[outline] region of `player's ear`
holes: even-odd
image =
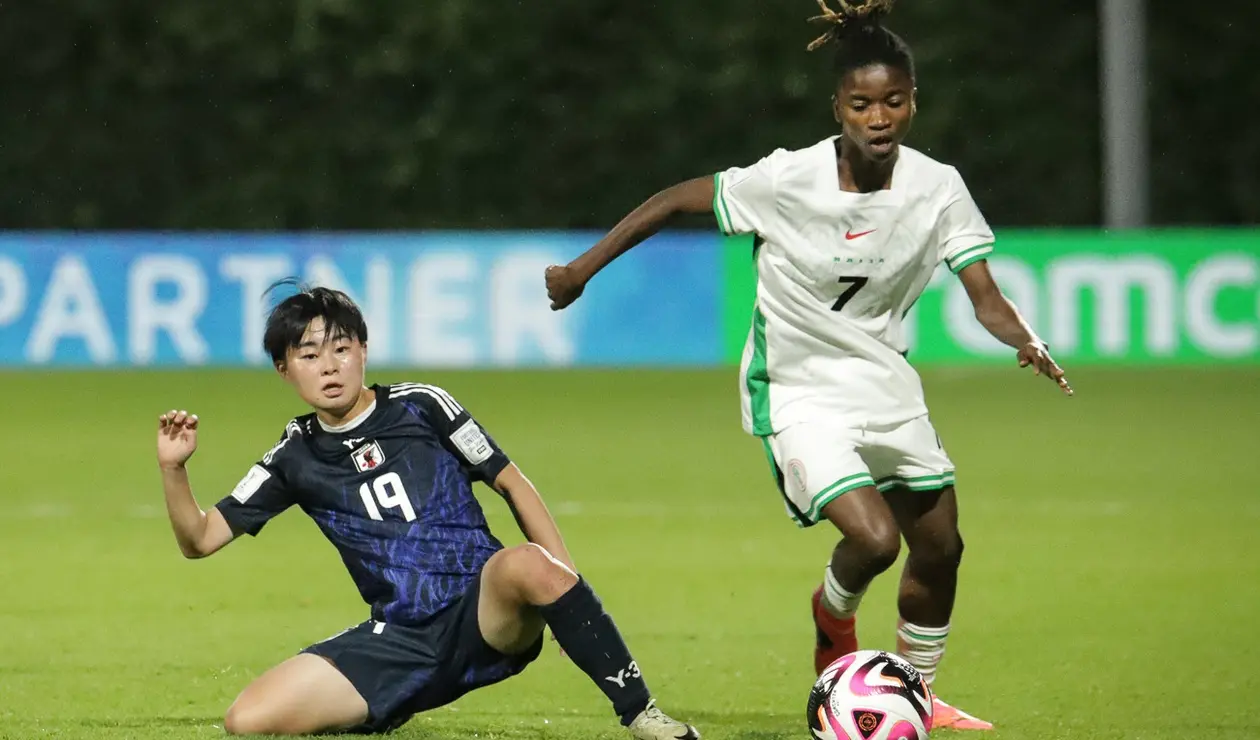
[[[834,92],[831,97],[833,117],[836,122],[843,124],[843,121],[841,113],[841,108],[838,96]]]
[[[273,364],[276,371],[283,379],[288,380],[287,365],[284,361],[280,361]]]
[[[915,115],[917,112],[917,87],[912,89],[911,98],[911,115]]]

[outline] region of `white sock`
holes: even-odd
[[[950,628],[948,624],[942,627],[925,627],[900,621],[897,630],[898,653],[921,673],[929,685],[934,682],[939,664],[945,652],[946,641]]]
[[[865,593],[864,589],[855,594],[848,591],[838,582],[829,564],[825,571],[822,601],[827,611],[839,619],[847,619],[854,616]]]

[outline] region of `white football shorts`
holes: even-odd
[[[917,491],[937,490],[955,483],[955,469],[928,417],[921,416],[887,430],[879,431],[813,422],[802,422],[761,438],[789,516],[802,528],[818,523],[824,506],[841,495],[864,486],[874,486],[882,492],[899,486]]]

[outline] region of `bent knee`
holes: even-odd
[[[960,565],[965,547],[963,539],[960,533],[955,532],[954,536],[945,544],[941,551],[942,559],[956,568]]]
[[[555,558],[544,548],[533,543],[526,543],[500,552],[495,557],[498,561],[495,565],[495,579],[500,585],[509,587],[520,595],[522,600],[531,604],[549,604],[577,583],[578,577],[569,568]]]
[[[928,567],[944,569],[957,569],[960,565],[965,547],[961,534],[955,531],[951,533],[914,543],[911,549],[912,554],[917,562]]]
[[[965,547],[963,539],[960,533],[955,532],[955,536],[950,542],[948,547],[945,552],[948,559],[956,567],[960,564]]]
[[[877,568],[881,572],[891,567],[896,561],[900,553],[901,543],[900,533],[894,522],[885,523],[881,522],[862,527],[850,533],[845,539],[851,541],[858,548],[872,568]]]
[[[224,718],[224,731],[230,735],[247,735],[282,734],[274,725],[263,708],[256,706],[251,702],[238,700],[229,707]]]
[[[534,543],[527,543],[508,549],[505,554],[509,560],[512,568],[518,570],[523,577],[542,577],[553,576],[557,574],[570,574],[576,581],[576,575],[564,564],[553,556],[546,548]]]
[[[242,701],[238,699],[227,711],[224,718],[224,729],[226,734],[236,736],[291,736],[306,735],[318,732],[334,732],[351,726],[361,720],[350,722],[341,717],[318,717],[318,711],[312,711],[300,716],[291,712],[277,711],[275,707],[248,700]]]
[[[319,732],[333,732],[363,724],[369,714],[367,702],[347,677],[325,658],[308,653],[301,653],[272,668],[249,684],[237,697],[224,715],[224,730],[231,735],[303,735]]]

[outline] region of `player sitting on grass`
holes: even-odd
[[[545,624],[570,658],[600,687],[631,734],[642,740],[695,740],[699,733],[656,709],[637,664],[591,586],[579,576],[554,522],[535,488],[463,406],[439,387],[415,383],[364,386],[368,331],[360,310],[342,292],[316,287],[291,296],[275,306],[265,326],[264,345],[280,375],[314,411],[289,422],[280,440],[213,509],[204,513],[191,492],[186,464],[197,448],[198,416],[174,410],[159,417],[157,451],[169,517],[181,551],[190,559],[211,555],[244,533],[256,536],[268,521],[295,504],[311,517],[340,554],[371,613],[371,619],[303,650],[248,685],[227,711],[224,728],[231,734],[300,734],[346,730],[363,733],[391,731],[417,713],[447,704],[468,692],[518,674],[540,654]],[[529,543],[505,549],[492,534],[471,488],[473,481],[487,482],[505,499]]]
[[[909,550],[900,585],[897,650],[932,683],[945,650],[963,546],[958,527],[954,467],[930,422],[919,377],[906,358],[907,344],[902,321],[942,262],[960,278],[980,323],[996,338],[1016,349],[1017,360],[1072,392],[1046,347],[995,284],[986,262],[994,237],[956,170],[902,144],[915,112],[915,69],[910,48],[880,23],[893,0],[841,1],[838,13],[819,0],[828,32],[808,48],[834,44],[837,81],[831,106],[842,133],[795,152],[779,149],[749,167],[738,167],[666,188],[633,211],[593,248],[566,266],[548,267],[546,281],[553,309],[560,310],[579,298],[591,278],[618,256],[655,233],[675,214],[713,211],[725,234],[755,234],[756,304],[740,373],[744,428],[762,440],[788,513],[802,528],[828,520],[842,533],[811,604],[817,631],[815,671],[858,648],[854,616],[871,580],[895,564],[903,536]],[[934,726],[987,730],[993,726],[936,700]]]

